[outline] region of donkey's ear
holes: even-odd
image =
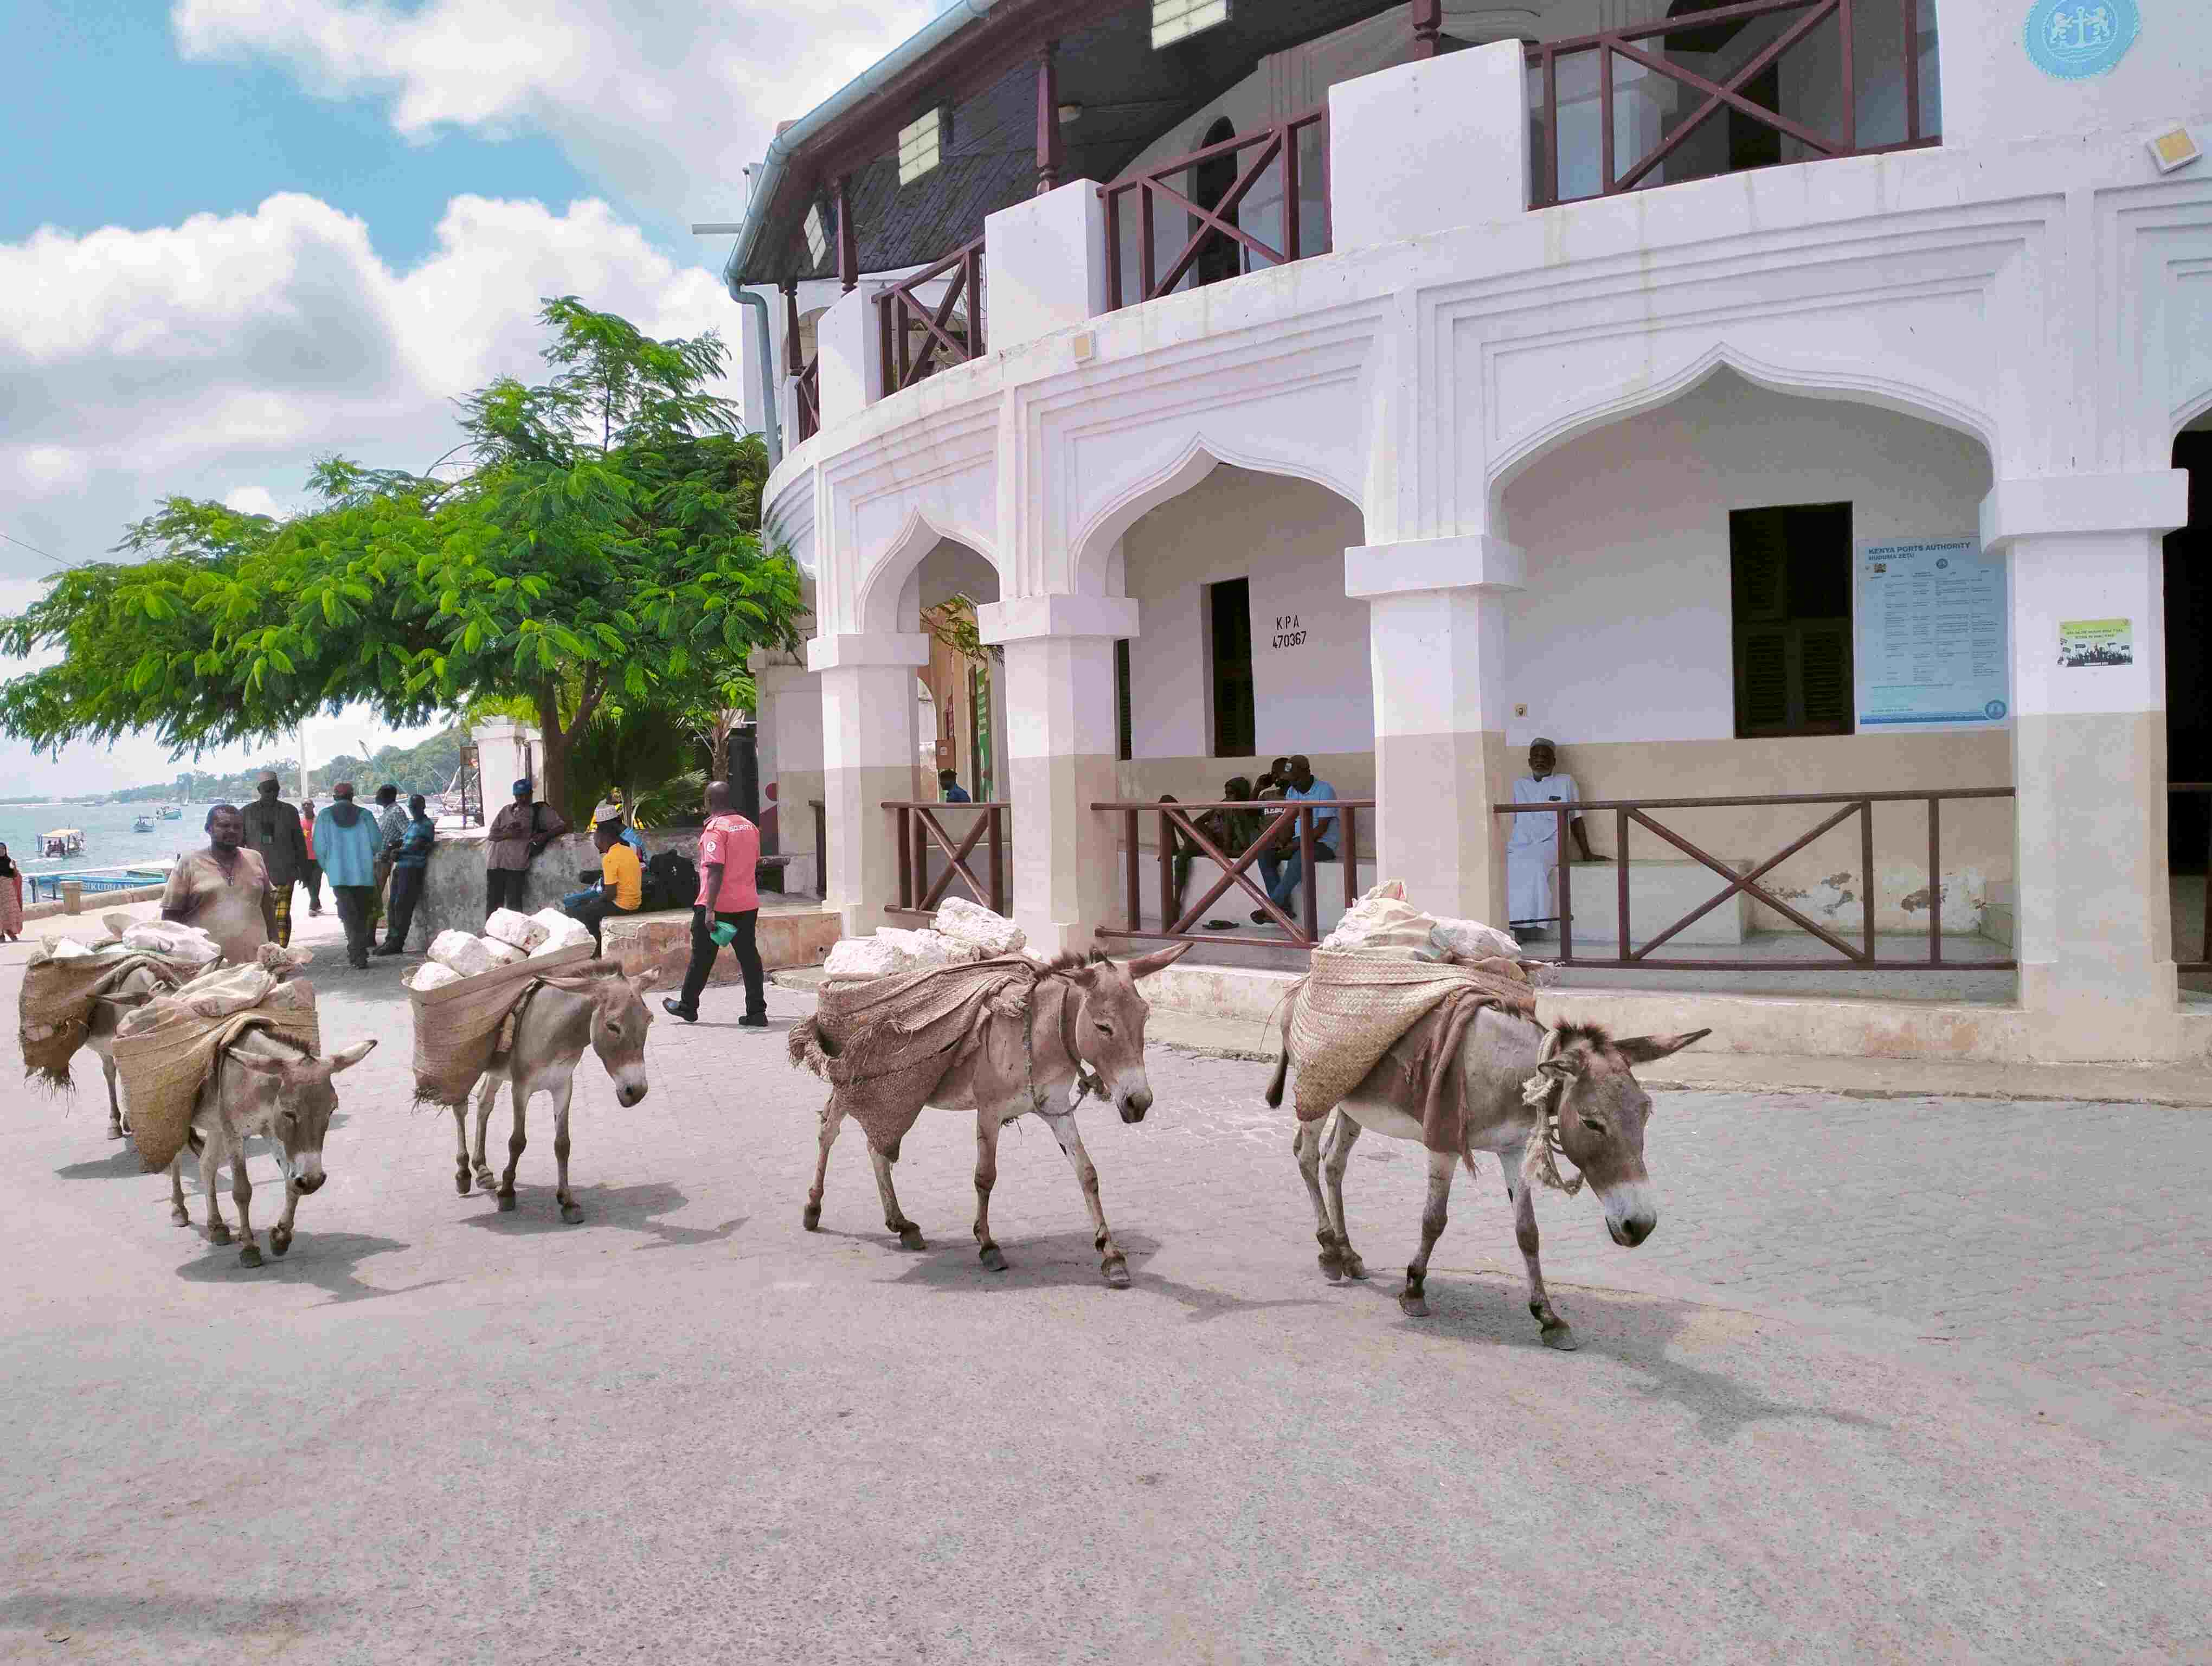
[[[649,969],[635,976],[625,976],[625,981],[641,1002],[658,983],[658,975],[656,970]]]
[[[1190,951],[1194,945],[1186,942],[1173,945],[1123,963],[1123,969],[1133,980],[1142,980],[1170,966]]]
[[[1569,1054],[1540,1061],[1536,1068],[1539,1073],[1558,1082],[1565,1083],[1572,1081],[1583,1073],[1583,1060],[1580,1054]]]
[[[234,1052],[228,1055],[230,1061],[256,1074],[274,1079],[282,1077],[287,1067],[286,1061],[240,1052]]]
[[[1712,1032],[1710,1028],[1668,1036],[1655,1036],[1621,1039],[1615,1043],[1618,1052],[1632,1065],[1646,1064],[1668,1056],[1694,1043]]]
[[[378,1045],[378,1038],[371,1037],[332,1055],[330,1060],[331,1073],[334,1075],[350,1067],[362,1060]]]

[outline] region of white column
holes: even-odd
[[[775,853],[793,859],[785,872],[787,891],[822,894],[822,853],[816,849],[812,801],[824,799],[823,697],[821,676],[802,666],[775,662],[755,666],[760,760],[763,799],[774,789]]]
[[[1091,948],[1095,929],[1115,917],[1118,821],[1090,807],[1116,797],[1113,641],[1139,635],[1138,604],[1128,599],[1054,595],[1017,599],[978,608],[981,640],[1004,645],[1006,685],[1006,778],[1012,790],[1012,912],[1035,949],[1048,953]]]
[[[1510,792],[1502,688],[1505,597],[1522,587],[1521,552],[1500,540],[1479,535],[1355,547],[1346,551],[1346,593],[1368,599],[1376,729],[1377,876],[1405,880],[1409,900],[1427,912],[1504,924],[1506,908],[1504,848],[1507,830],[1490,808]]]
[[[1330,223],[1335,247],[1345,250],[1432,234],[1439,230],[1517,218],[1527,210],[1528,121],[1523,48],[1508,40],[1339,82],[1328,90]]]
[[[2018,953],[2021,1005],[2036,1017],[2029,1032],[2037,1056],[2055,1061],[2169,1057],[2179,1039],[2167,869],[2162,534],[2187,520],[2186,474],[2177,470],[2140,474],[2001,481],[1982,505],[1983,541],[2009,554]],[[2060,663],[2062,627],[2069,621],[2127,620],[2132,664],[2069,666]]]
[[[1106,308],[1104,210],[1095,181],[1076,180],[985,217],[985,284],[988,302],[987,344],[993,352],[1005,351],[1103,314]]]
[[[487,821],[510,800],[514,781],[529,776],[542,795],[544,782],[537,778],[533,767],[539,737],[537,729],[507,719],[495,718],[479,721],[471,725],[471,734],[478,748],[479,769]]]
[[[846,937],[867,934],[885,922],[885,907],[896,901],[897,849],[892,818],[881,804],[910,798],[913,787],[912,724],[917,670],[927,662],[928,638],[919,632],[818,636],[808,643],[809,666],[820,675],[823,714],[823,788],[829,848],[825,901],[841,914]]]
[[[817,386],[823,428],[857,415],[881,397],[881,353],[873,287],[865,284],[846,293],[819,318],[817,329],[818,365]]]

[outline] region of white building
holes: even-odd
[[[1530,738],[1553,737],[1585,802],[1900,793],[1869,806],[1747,803],[1644,812],[1755,881],[1659,952],[1754,959],[1807,922],[1885,962],[1927,956],[1931,912],[1947,961],[2018,962],[1995,1000],[1931,999],[1867,968],[1863,994],[1715,994],[1712,976],[1651,965],[1560,999],[1633,1022],[1662,1010],[1740,1049],[2083,1059],[2199,1059],[2212,1044],[2212,1006],[2181,987],[2173,921],[2201,908],[2204,800],[2179,794],[2171,865],[2168,779],[2212,779],[2203,630],[2212,614],[2187,471],[2212,426],[2212,162],[2174,162],[2212,135],[2212,15],[2181,0],[964,0],[775,143],[728,271],[744,313],[748,406],[784,436],[765,517],[812,578],[817,632],[805,665],[763,670],[763,751],[787,852],[807,853],[822,801],[827,897],[863,930],[902,895],[896,801],[935,796],[927,749],[1007,802],[1012,909],[1035,939],[1074,946],[1127,927],[1128,858],[1140,869],[1139,928],[1160,928],[1157,819],[1097,805],[1204,799],[1297,751],[1360,811],[1355,879],[1396,875],[1433,911],[1504,919],[1507,803]],[[1723,883],[1620,807],[1584,818],[1601,856],[1632,827],[1632,950]],[[961,697],[917,700],[924,610],[961,592],[1002,654]],[[1613,866],[1570,869],[1577,959],[1620,958]],[[1208,911],[1244,920],[1252,899],[1232,889]],[[1808,932],[1788,952],[1848,961]],[[1759,869],[1839,811],[1836,827]]]

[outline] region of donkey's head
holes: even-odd
[[[1124,1123],[1139,1123],[1153,1104],[1145,1063],[1146,1027],[1150,1007],[1136,988],[1137,982],[1171,964],[1190,948],[1182,943],[1122,963],[1100,957],[1066,970],[1071,987],[1072,1013],[1066,1030],[1078,1056],[1100,1084],[1102,1095],[1110,1098]]]
[[[268,1104],[267,1129],[276,1146],[276,1164],[286,1180],[302,1195],[318,1191],[326,1178],[323,1158],[324,1141],[337,1102],[332,1079],[365,1057],[378,1043],[373,1037],[323,1059],[289,1060],[241,1052],[232,1053],[231,1059],[273,1090],[273,1104]]]
[[[618,1102],[624,1107],[635,1106],[646,1097],[648,1086],[644,1061],[645,1039],[653,1018],[644,996],[653,982],[650,972],[634,978],[616,972],[602,977],[592,989],[593,1009],[590,1033],[591,1046],[615,1085]]]
[[[1558,1052],[1537,1067],[1557,1088],[1557,1126],[1561,1150],[1588,1180],[1603,1206],[1607,1231],[1615,1243],[1628,1248],[1641,1244],[1656,1229],[1659,1212],[1644,1161],[1644,1135],[1653,1102],[1634,1078],[1633,1067],[1666,1057],[1711,1033],[1707,1031],[1615,1040],[1597,1025],[1560,1025]]]

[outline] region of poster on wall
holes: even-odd
[[[1856,645],[1856,722],[1860,731],[1911,725],[1990,725],[2008,714],[2008,599],[2002,557],[1985,558],[1978,538],[1868,543],[1858,545]]]
[[[2131,666],[2134,662],[2131,620],[2128,618],[2063,621],[2059,624],[2059,662],[2062,666],[2074,668]]]

